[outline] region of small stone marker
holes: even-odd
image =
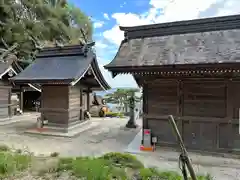
[[[143,132],[143,143],[140,147],[140,150],[145,151],[153,151],[152,140],[151,134],[151,130],[149,129],[144,129]]]
[[[149,129],[144,129],[143,138],[143,143],[144,147],[151,147],[152,146],[151,139],[151,130]]]

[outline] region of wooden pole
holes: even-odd
[[[186,158],[186,165],[190,174],[190,175],[192,179],[193,180],[197,180],[197,178],[192,165],[190,159],[189,159],[187,151],[184,144],[181,136],[179,132],[178,128],[172,115],[169,115],[169,119],[170,123],[172,126],[175,134],[177,138],[179,144],[181,148],[182,153]]]

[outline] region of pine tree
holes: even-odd
[[[92,36],[92,24],[89,18],[79,9],[75,7],[70,5],[64,0],[0,0],[0,48],[7,48],[15,43],[19,45],[16,49],[15,53],[19,58],[32,59],[37,46],[38,48],[40,45],[49,46],[55,44],[55,41],[65,44],[70,44],[79,43],[78,40],[82,35],[79,28],[83,28],[87,36],[90,40]]]

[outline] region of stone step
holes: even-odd
[[[37,119],[38,116],[37,115],[23,114],[24,115],[19,115],[11,117],[5,118],[1,118],[0,121],[0,125],[6,125],[22,121],[34,120]]]
[[[84,123],[80,123],[75,125],[68,129],[68,131],[62,132],[61,129],[52,127],[48,127],[49,129],[46,128],[46,129],[42,131],[36,130],[38,129],[33,129],[25,131],[25,133],[34,134],[44,135],[49,136],[66,137],[70,137],[68,138],[74,137],[85,131],[86,131],[98,126],[100,124],[97,122],[93,122],[89,121],[88,123],[88,121]]]
[[[86,121],[82,122],[78,121],[80,122],[77,122],[73,123],[68,125],[70,126],[66,127],[62,126],[62,127],[58,125],[52,124],[43,125],[45,126],[43,127],[49,130],[49,131],[60,132],[66,132],[66,133],[70,131],[83,126],[88,125],[92,122],[88,121]]]

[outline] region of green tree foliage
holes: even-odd
[[[66,0],[0,0],[0,35],[1,33],[0,46],[2,48],[7,48],[15,43],[20,44],[16,50],[17,57],[23,57],[28,58],[33,55],[34,50],[41,45],[48,46],[55,45],[55,41],[64,44],[70,44],[79,43],[78,39],[82,38],[82,33],[80,32],[80,28],[83,28],[87,38],[91,40],[92,34],[92,24],[90,19],[79,9],[73,6],[68,4]]]
[[[104,98],[107,103],[120,104],[118,105],[124,106],[125,112],[128,108],[126,107],[129,107],[129,99],[132,95],[132,93],[139,92],[140,92],[140,89],[134,89],[136,88],[128,89],[122,89],[121,88],[117,89],[115,92],[108,94],[106,94]],[[140,101],[142,97],[139,97],[135,95],[135,97],[134,97],[136,102],[139,102]]]

